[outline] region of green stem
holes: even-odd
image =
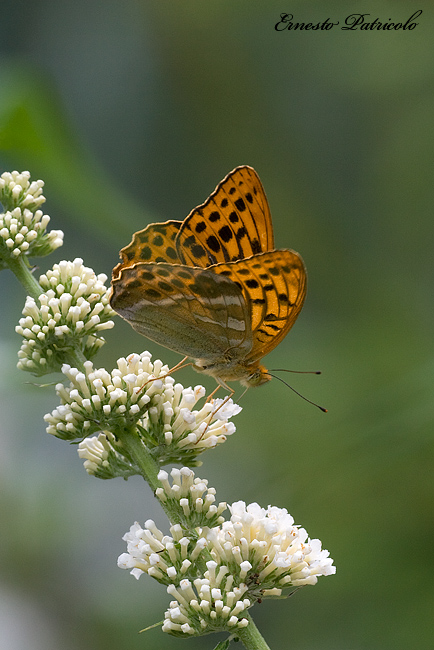
[[[236,636],[240,639],[247,650],[270,650],[268,645],[262,636],[255,624],[248,611],[245,616],[249,621],[249,625],[246,627],[237,629]]]
[[[135,428],[130,428],[116,431],[116,434],[131,457],[139,467],[142,475],[151,488],[155,495],[156,488],[163,487],[157,477],[160,470],[160,466],[151,455],[140,438]],[[169,503],[159,502],[168,517],[171,523],[179,523],[178,517]]]
[[[151,488],[155,495],[156,488],[162,487],[161,483],[158,479],[158,474],[160,470],[160,465],[152,456],[144,444],[134,427],[116,430],[116,435],[122,443],[125,449],[141,470],[141,474]],[[165,512],[171,524],[181,523],[179,506],[169,501],[166,502],[160,501],[160,505]]]
[[[84,364],[87,359],[82,352],[77,346],[74,350],[71,350],[64,354],[63,362],[71,365],[71,366],[80,370],[83,372],[85,371]]]
[[[143,476],[150,486],[154,493],[158,487],[162,487],[160,482],[157,477],[160,470],[159,464],[155,461],[141,440],[137,432],[134,428],[124,428],[126,429],[116,431],[116,435],[121,441],[124,447],[140,468]]]
[[[16,259],[9,259],[7,263],[9,267],[23,286],[27,294],[36,300],[43,291],[43,290],[33,275],[26,260],[23,255],[19,255]]]

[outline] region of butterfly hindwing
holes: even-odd
[[[185,264],[202,267],[207,267],[214,264],[233,261],[270,250],[274,246],[271,216],[265,193],[260,180],[254,169],[248,166],[241,166],[236,168],[225,177],[210,196],[206,202],[194,209],[183,222],[176,239],[176,244],[179,257]]]
[[[124,269],[113,281],[112,307],[141,334],[162,345],[184,355],[213,362],[222,358],[228,349],[236,348],[241,359],[252,349],[250,314],[242,291],[230,280],[209,270],[165,263],[140,263]]]
[[[181,226],[182,222],[172,220],[167,222],[151,224],[144,229],[135,233],[129,245],[120,250],[120,254],[122,258],[122,262],[116,266],[113,272],[113,277],[117,277],[122,269],[133,265],[137,263],[151,262],[157,262],[180,263],[176,249],[175,240]]]
[[[242,290],[250,308],[253,340],[253,348],[246,358],[250,362],[261,358],[273,349],[288,332],[294,323],[302,307],[306,293],[306,273],[303,261],[297,253],[291,250],[274,250],[242,260],[227,264],[221,264],[210,267],[214,272],[230,279]]]

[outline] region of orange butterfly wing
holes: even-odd
[[[183,222],[176,238],[176,245],[179,258],[187,265],[203,267],[243,259],[270,250],[274,247],[273,231],[270,212],[266,196],[260,180],[254,169],[248,166],[241,166],[236,168],[221,181],[206,202],[194,209]]]
[[[249,363],[259,360],[276,347],[289,331],[294,323],[302,307],[306,295],[307,279],[305,267],[302,258],[293,250],[274,250],[231,263],[225,264],[219,264],[209,268],[216,273],[228,277],[241,289],[250,309],[253,339],[253,346],[246,359]]]
[[[153,224],[135,234],[130,244],[121,250],[122,261],[113,271],[113,292],[111,304],[136,330],[161,344],[194,358],[204,359],[221,366],[214,374],[218,381],[225,376],[225,355],[232,350],[230,366],[227,370],[228,380],[246,379],[246,371],[278,345],[293,325],[302,307],[306,293],[306,271],[301,257],[293,250],[274,250],[272,222],[267,200],[259,177],[251,167],[241,166],[229,173],[205,202],[193,210],[185,220]]]
[[[120,254],[122,261],[113,270],[113,279],[117,278],[123,269],[130,267],[137,263],[154,262],[180,263],[176,249],[175,239],[183,222],[173,220],[162,223],[150,224],[144,229],[135,233],[129,245],[121,249]]]

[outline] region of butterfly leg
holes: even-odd
[[[174,372],[175,371],[181,369],[190,365],[192,365],[192,362],[186,363],[189,357],[187,356],[186,356],[172,368],[169,371],[164,377],[164,378],[168,376]]]
[[[138,392],[141,392],[147,385],[149,383],[156,380],[164,379],[169,376],[174,372],[185,367],[192,365],[192,362],[186,363],[186,362],[189,357],[185,356],[181,361],[168,371],[165,375],[156,377],[153,377],[147,380],[140,388]]]
[[[208,421],[204,430],[200,436],[196,443],[200,441],[205,434],[210,425],[213,418],[218,411],[231,399],[235,392],[236,391],[225,384],[224,386],[231,392],[222,402],[217,408],[210,413],[208,417]],[[220,384],[213,392],[210,396],[214,395],[216,391],[220,388]]]
[[[216,393],[221,387],[221,385],[219,384],[206,399],[206,403],[211,401]]]

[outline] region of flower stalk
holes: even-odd
[[[245,616],[249,623],[246,627],[237,630],[237,636],[247,650],[270,650],[270,648],[261,634],[254,622],[249,612],[247,612]]]
[[[8,266],[22,285],[27,295],[36,300],[43,291],[41,287],[29,267],[27,259],[22,256],[16,257],[18,258],[8,260]]]
[[[160,466],[155,460],[141,441],[138,433],[135,427],[121,429],[117,429],[116,436],[122,445],[140,469],[140,473],[154,492],[159,488],[161,488],[161,484],[158,478],[158,474],[160,470]],[[165,504],[162,504],[171,522],[176,523],[176,513],[172,512],[172,509],[165,507]]]

